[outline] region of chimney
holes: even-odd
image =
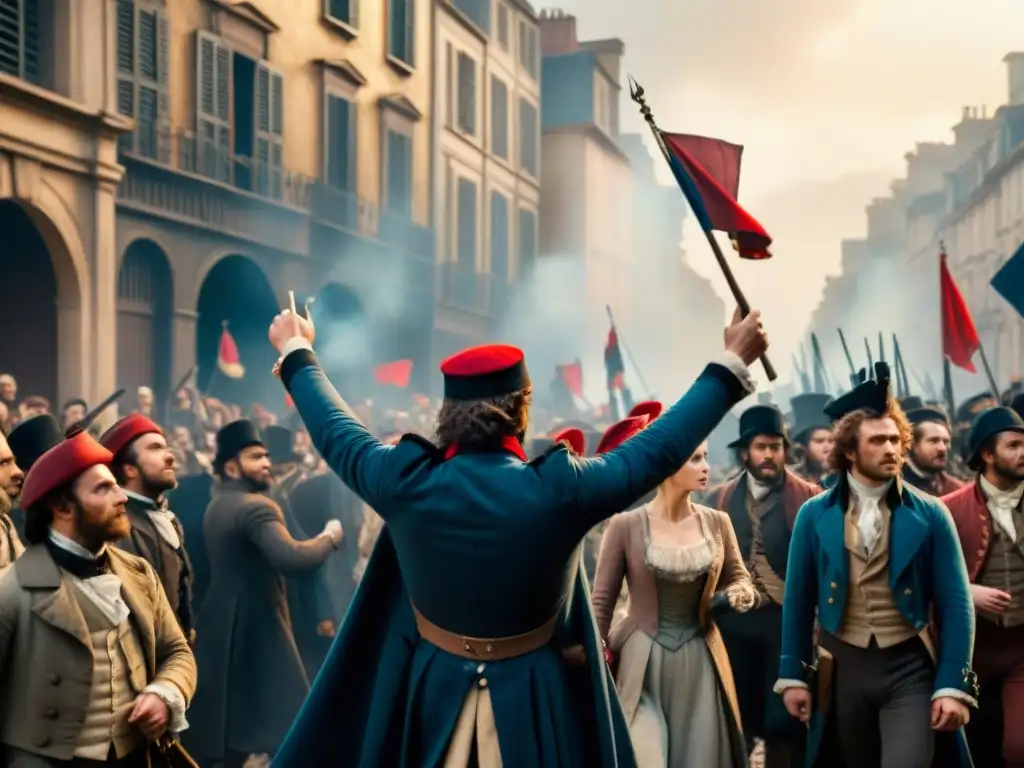
[[[558,55],[575,52],[579,49],[579,42],[577,34],[576,17],[560,9],[541,10],[540,17],[541,51],[543,55]]]
[[[1007,66],[1008,90],[1008,106],[1015,106],[1024,104],[1024,52],[1010,52],[1004,57],[1003,61]]]

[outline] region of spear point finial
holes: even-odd
[[[632,99],[639,104],[644,105],[644,97],[645,93],[643,88],[637,82],[632,75],[627,75],[630,88],[630,95]]]

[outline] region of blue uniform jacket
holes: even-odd
[[[384,446],[360,424],[330,384],[310,351],[291,353],[282,363],[281,376],[318,450],[340,478],[385,519],[386,526],[327,661],[274,764],[283,768],[313,765],[356,767],[386,765],[432,768],[441,765],[463,701],[472,687],[487,679],[504,764],[512,766],[632,768],[635,764],[627,731],[601,651],[579,566],[579,544],[586,532],[598,522],[624,509],[676,471],[745,392],[739,380],[723,366],[710,365],[684,397],[646,430],[600,459],[579,459],[560,447],[529,464],[505,452],[461,453],[450,459],[422,439],[406,437],[396,446]],[[484,664],[451,655],[419,639],[409,601],[436,625],[470,637],[510,637],[533,629],[558,614],[557,642],[521,657]],[[573,668],[562,659],[559,645],[582,644],[587,652],[587,667]]]
[[[939,629],[937,667],[933,691],[953,689],[976,699],[975,677],[971,669],[975,618],[964,557],[950,513],[938,499],[923,494],[896,479],[886,499],[891,511],[889,581],[899,611],[916,628],[923,631],[932,619]],[[834,634],[839,630],[845,613],[850,565],[844,539],[844,519],[850,491],[844,477],[835,487],[806,502],[799,510],[791,540],[783,609],[782,644],[779,678],[806,679],[805,665],[813,662],[812,638],[815,616],[824,630]]]

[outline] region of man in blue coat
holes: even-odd
[[[878,363],[875,377],[832,403],[825,411],[837,421],[831,462],[839,477],[836,487],[806,502],[798,513],[790,547],[783,611],[782,651],[777,689],[791,715],[811,723],[813,669],[832,667],[831,701],[818,701],[819,711],[828,710],[838,744],[817,753],[817,765],[853,768],[922,768],[971,765],[960,729],[969,720],[969,707],[977,707],[976,675],[970,670],[974,636],[974,614],[964,559],[951,516],[943,504],[903,483],[899,473],[912,439],[909,422],[891,396],[888,365]],[[816,610],[823,658],[832,664],[818,663],[812,641]],[[957,732],[957,743],[944,746],[935,733]]]
[[[580,459],[560,444],[530,463],[522,448],[532,391],[522,352],[510,346],[475,347],[448,359],[442,366],[446,396],[437,420],[437,445],[410,434],[394,446],[385,446],[360,424],[326,378],[311,348],[313,326],[292,312],[284,312],[272,324],[269,339],[282,356],[278,371],[319,453],[331,467],[386,523],[338,637],[274,765],[284,768],[312,766],[440,768],[472,766],[551,768],[631,768],[636,765],[627,731],[602,654],[579,565],[579,542],[595,524],[625,508],[677,471],[730,408],[751,390],[745,369],[767,346],[757,313],[727,328],[724,363],[709,365],[685,396],[641,435],[598,459]]]

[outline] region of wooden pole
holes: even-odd
[[[750,306],[712,232],[706,230],[704,234],[743,317],[747,316],[750,312]],[[639,105],[641,114],[649,126],[657,144],[667,162],[671,165],[670,155],[655,121],[651,110],[646,101],[644,90],[631,75],[629,78],[631,99]],[[761,355],[760,360],[769,381],[774,381],[778,378],[775,370],[766,355]]]

